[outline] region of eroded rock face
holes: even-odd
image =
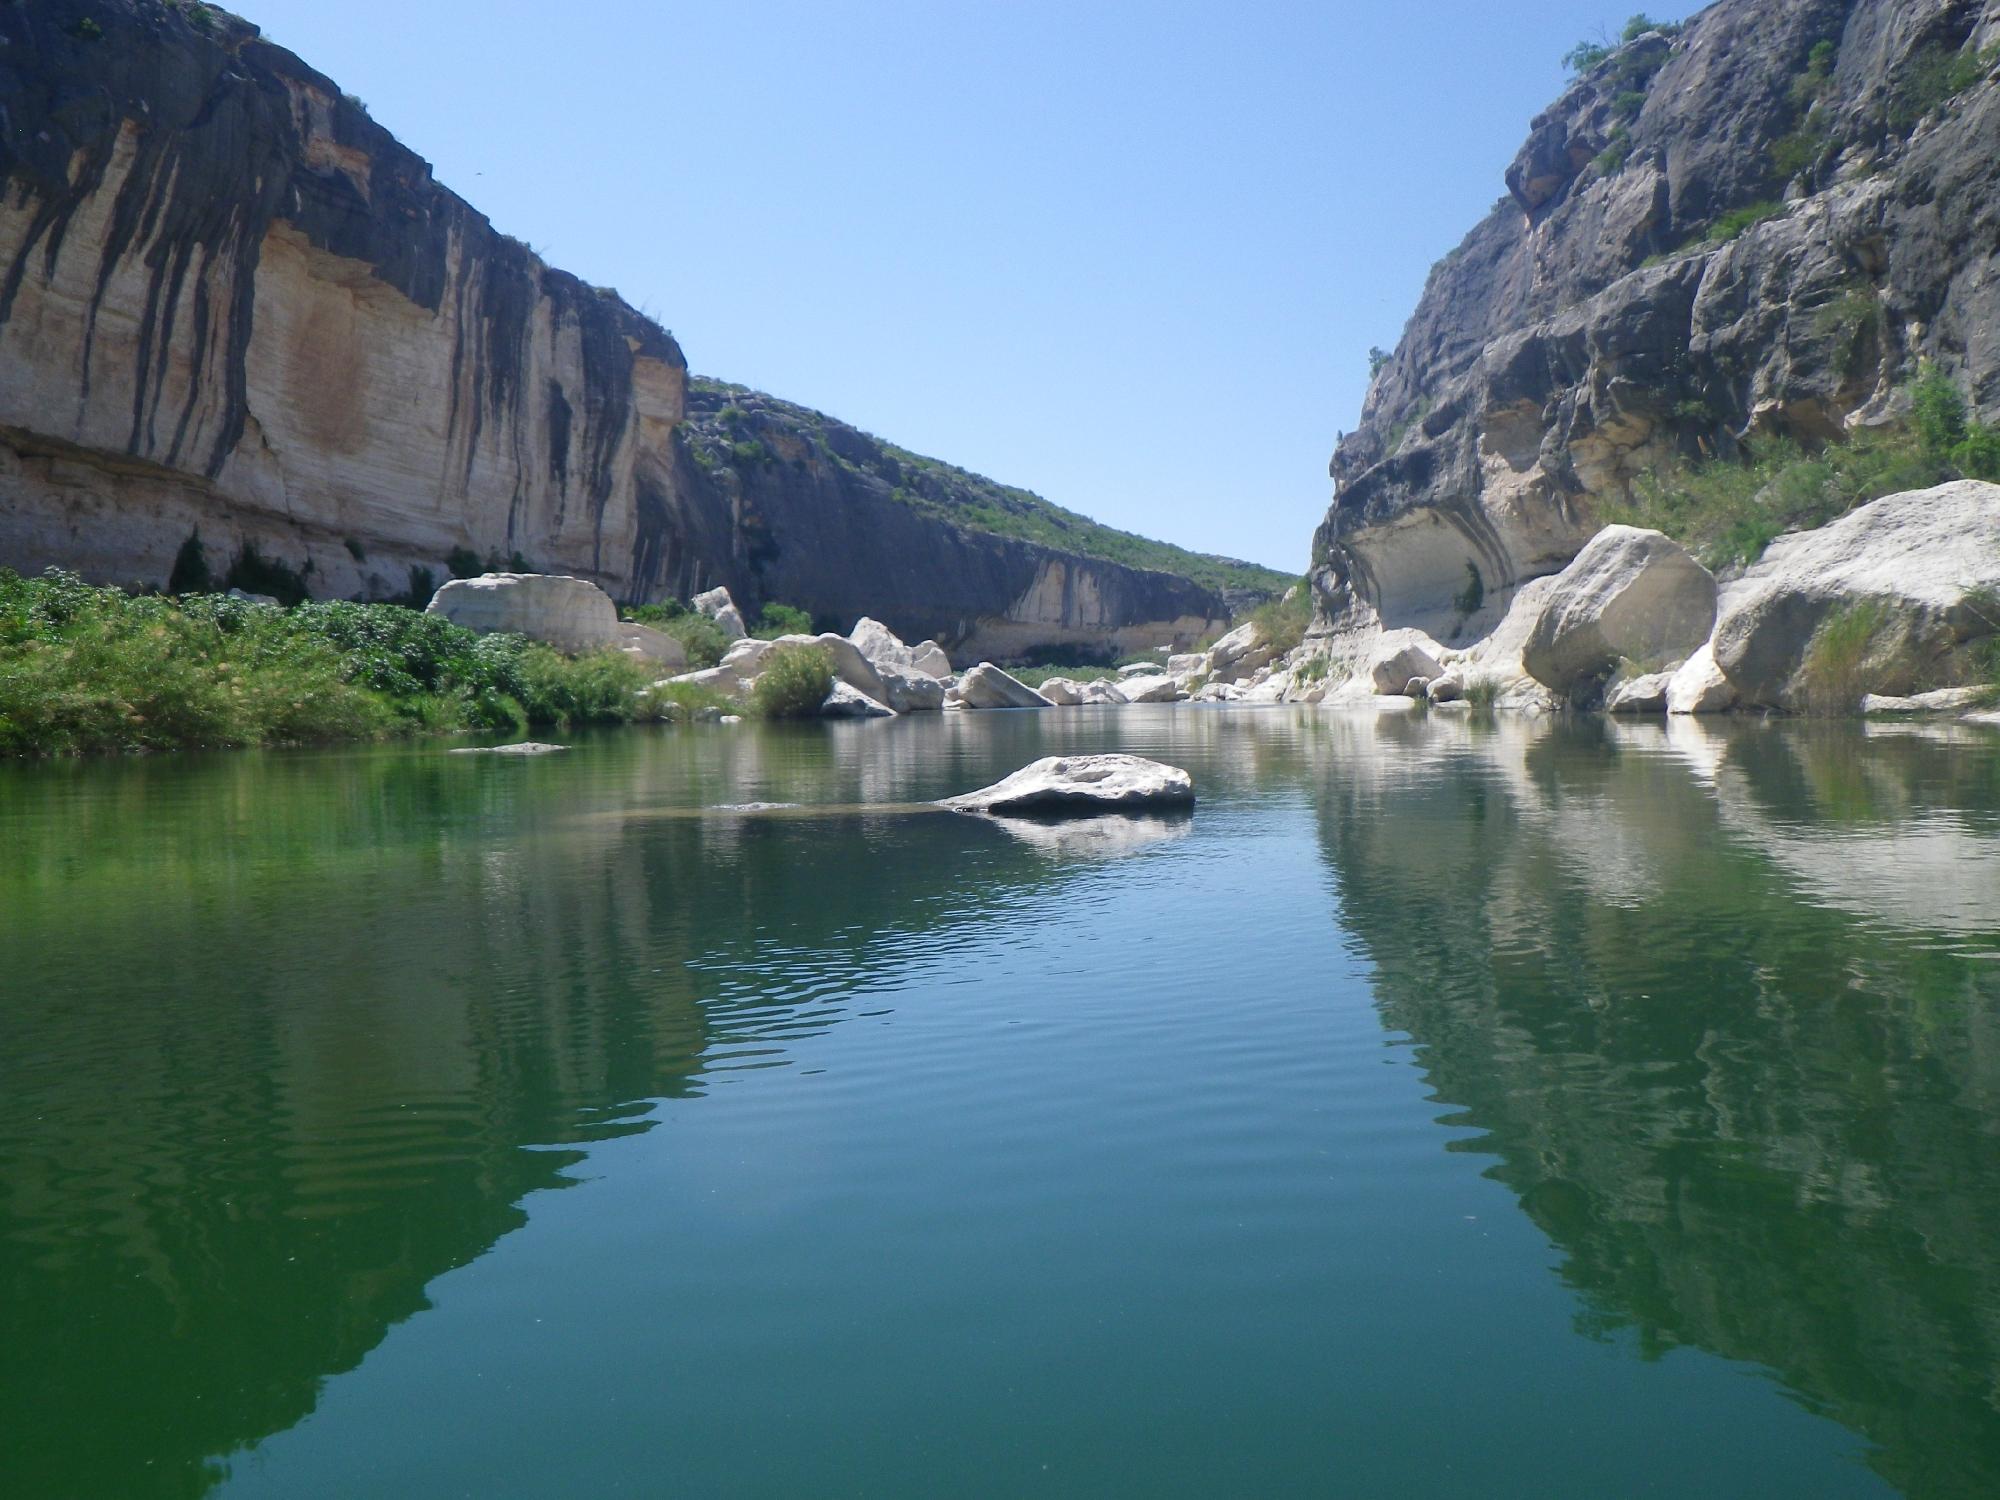
[[[1713,577],[1679,545],[1659,532],[1613,525],[1594,537],[1556,579],[1526,640],[1522,658],[1526,671],[1558,695],[1569,696],[1592,691],[1623,661],[1650,668],[1681,663],[1707,640],[1715,624],[1717,591]]]
[[[629,626],[621,625],[611,598],[595,585],[583,579],[565,576],[500,573],[449,582],[431,600],[426,611],[481,633],[517,633],[573,653],[623,646]]]
[[[1987,7],[1936,0],[1722,0],[1696,15],[1678,38],[1644,37],[1577,80],[1533,125],[1500,203],[1433,273],[1399,346],[1370,389],[1359,430],[1342,437],[1331,465],[1338,496],[1315,541],[1318,633],[1416,627],[1450,647],[1474,643],[1501,620],[1521,585],[1564,568],[1598,529],[1603,502],[1624,500],[1637,475],[1673,457],[1733,452],[1747,435],[1778,434],[1815,442],[1883,418],[1920,358],[1956,376],[1988,416],[2000,386],[2000,89],[1990,72],[1921,121],[1899,116],[1910,79],[1934,58],[2000,41],[2000,18]],[[1825,78],[1800,88],[1815,44],[1838,49]],[[1772,167],[1778,147],[1812,158],[1789,184]],[[1733,233],[1730,211],[1771,216]]]
[[[1112,812],[1191,808],[1194,802],[1192,778],[1184,770],[1128,754],[1044,758],[984,790],[943,801],[940,805],[956,810],[1004,815],[1069,816]]]
[[[1745,704],[1793,710],[1817,706],[1809,702],[1808,658],[1816,638],[1839,617],[1867,621],[1852,694],[1900,695],[1963,682],[1981,669],[1977,648],[2000,630],[2000,617],[1987,599],[2000,585],[2000,485],[1965,481],[1876,500],[1817,530],[1778,539],[1727,593],[1714,633],[1713,660]]]

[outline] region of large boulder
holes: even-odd
[[[1219,639],[1209,651],[1211,680],[1228,683],[1240,682],[1262,667],[1269,665],[1277,653],[1274,646],[1266,639],[1261,627],[1253,620],[1233,629]]]
[[[924,675],[941,681],[952,676],[948,655],[933,641],[927,640],[914,647],[906,644],[884,625],[872,618],[862,617],[847,638],[878,672],[893,670]]]
[[[975,709],[1048,708],[1055,706],[1049,699],[990,663],[981,663],[965,673],[958,681],[959,697],[966,707]]]
[[[1045,680],[1038,689],[1052,704],[1059,707],[1080,705],[1083,700],[1081,685],[1071,679],[1058,677]]]
[[[749,635],[747,623],[726,587],[718,587],[695,596],[691,602],[697,612],[713,620],[724,630],[736,638]]]
[[[1115,706],[1128,704],[1132,702],[1119,684],[1108,679],[1098,679],[1085,684],[1081,688],[1081,702],[1083,706]]]
[[[1162,674],[1145,674],[1122,679],[1118,687],[1128,702],[1134,704],[1156,704],[1177,702],[1183,690],[1181,683],[1171,676]]]
[[[941,805],[955,810],[1016,815],[1072,815],[1191,807],[1194,801],[1193,781],[1186,771],[1139,757],[1119,754],[1043,758],[982,791],[944,800]]]
[[[821,707],[821,717],[837,719],[868,719],[894,717],[894,712],[890,707],[858,690],[845,681],[836,679]]]
[[[1899,697],[1923,689],[1967,683],[1980,668],[1979,647],[2000,625],[1991,597],[2000,587],[2000,485],[1961,481],[1875,500],[1820,528],[1781,538],[1727,591],[1714,634],[1714,660],[1746,705],[1787,710],[1817,706],[1853,709],[1864,692]],[[1814,671],[1815,640],[1844,627],[1847,661],[1835,668],[1824,651]],[[1851,703],[1813,702],[1831,693],[1852,698]]]
[[[1591,696],[1622,661],[1653,669],[1685,660],[1708,639],[1716,619],[1716,584],[1709,572],[1676,542],[1661,533],[1629,526],[1611,526],[1599,531],[1557,577],[1524,644],[1522,660],[1527,672],[1555,693],[1573,700]]]
[[[455,580],[438,589],[426,611],[481,633],[517,633],[573,653],[619,646],[621,625],[612,598],[591,582],[570,576],[508,573],[490,573],[480,577]]]
[[[945,703],[946,684],[934,676],[912,669],[904,669],[882,664],[876,670],[884,689],[883,701],[897,713],[942,711]]]
[[[1369,647],[1362,670],[1378,694],[1401,694],[1412,680],[1430,681],[1444,674],[1439,658],[1444,648],[1422,631],[1410,629],[1384,631]]]

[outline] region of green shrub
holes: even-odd
[[[1257,625],[1264,640],[1280,655],[1293,651],[1301,644],[1312,619],[1313,607],[1311,589],[1302,579],[1282,596],[1259,605],[1250,614],[1250,620]]]
[[[817,717],[833,685],[832,657],[824,646],[783,646],[771,654],[751,690],[750,708],[761,717],[772,719],[796,719]]]
[[[1954,382],[1927,362],[1909,388],[1912,406],[1912,420],[1926,456],[1941,461],[1966,438],[1968,415],[1965,401]]]
[[[1951,449],[1950,459],[1952,465],[1964,478],[2000,482],[2000,428],[1984,424],[1975,424],[1966,437]]]
[[[649,693],[649,717],[676,721],[688,719],[706,710],[722,714],[738,712],[738,706],[731,698],[713,689],[692,683],[666,682],[654,686]]]
[[[1613,49],[1609,44],[1585,40],[1579,42],[1563,55],[1561,62],[1570,73],[1579,76],[1589,72],[1611,55]]]
[[[1295,664],[1291,669],[1291,678],[1294,685],[1316,684],[1327,679],[1330,669],[1329,658],[1323,654],[1314,654]]]
[[[1087,665],[1042,664],[1030,667],[1011,667],[1007,669],[1010,674],[1027,686],[1038,689],[1050,679],[1063,678],[1080,684],[1103,680],[1116,680],[1119,675],[1117,668],[1104,665]]]
[[[1986,76],[2000,57],[2000,45],[1975,53],[1967,48],[1953,50],[1937,44],[1917,50],[1911,57],[1892,96],[1887,111],[1888,122],[1894,128],[1906,130]]]
[[[1483,673],[1470,676],[1465,683],[1465,698],[1474,709],[1489,711],[1495,707],[1500,693],[1500,681],[1492,675]]]
[[[759,639],[773,639],[790,634],[813,634],[813,620],[807,612],[781,603],[766,603],[762,609],[758,623],[753,633]]]
[[[447,565],[454,579],[459,579],[477,577],[486,571],[476,554],[468,547],[461,545],[453,548],[447,557]]]
[[[1677,22],[1657,20],[1641,12],[1630,17],[1622,30],[1620,39],[1622,43],[1628,44],[1651,32],[1658,31],[1671,37],[1679,34],[1683,25]]]

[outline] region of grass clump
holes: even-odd
[[[1974,52],[1968,46],[1955,50],[1937,44],[1920,49],[1912,55],[1889,103],[1887,117],[1891,127],[1907,131],[1931,113],[1984,78],[2000,60],[2000,44]]]
[[[319,743],[413,732],[480,730],[518,732],[531,725],[622,723],[648,715],[639,693],[649,675],[641,665],[614,651],[571,658],[517,636],[476,634],[443,619],[392,605],[322,601],[289,609],[212,594],[135,598],[55,569],[33,580],[0,570],[0,754],[53,754]]]
[[[1755,226],[1786,213],[1786,206],[1781,203],[1767,200],[1739,207],[1720,216],[1707,230],[1704,238],[1707,243],[1725,245]]]
[[[832,655],[821,646],[786,646],[773,652],[751,689],[750,707],[758,716],[770,719],[797,719],[817,717],[833,685]]]
[[[1465,699],[1475,710],[1490,711],[1496,706],[1500,693],[1500,680],[1491,674],[1480,673],[1468,677],[1465,687]]]
[[[1889,622],[1889,610],[1878,600],[1864,600],[1837,611],[1821,623],[1810,642],[1801,671],[1801,685],[1807,710],[1818,715],[1845,715],[1857,711],[1869,684],[1871,661],[1877,641]]]

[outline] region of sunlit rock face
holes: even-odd
[[[1904,101],[1927,60],[2000,41],[2000,17],[1987,6],[1895,0],[1722,0],[1694,17],[1680,35],[1641,37],[1577,79],[1534,124],[1494,209],[1434,270],[1399,346],[1372,383],[1358,431],[1342,435],[1331,466],[1337,497],[1316,538],[1314,583],[1322,635],[1408,626],[1453,646],[1477,641],[1501,620],[1520,585],[1566,566],[1640,474],[1672,457],[1727,453],[1757,433],[1817,440],[1884,418],[1919,359],[1934,360],[1986,408],[2000,395],[2000,151],[2000,89],[1988,74],[1935,110],[1908,119]],[[1818,43],[1836,47],[1809,123],[1796,88]],[[1826,147],[1793,177],[1775,164],[1799,154],[1805,126]]]
[[[0,9],[0,178],[0,561],[29,570],[60,563],[110,581],[164,584],[181,544],[198,529],[211,558],[225,564],[246,543],[304,573],[314,594],[386,596],[410,591],[412,567],[442,571],[454,550],[587,576],[621,597],[646,597],[671,567],[671,434],[683,411],[686,365],[672,337],[615,297],[551,268],[449,191],[334,84],[242,22],[202,8],[41,0]]]

